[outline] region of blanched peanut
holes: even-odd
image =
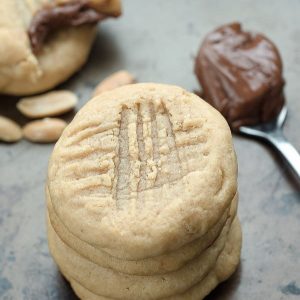
[[[58,91],[53,91],[43,94],[36,96],[23,98],[17,103],[17,107],[20,112],[26,116],[30,118],[40,118],[60,115],[69,111],[73,109],[76,105],[78,101],[76,96],[73,92],[64,90],[60,90]]]
[[[114,73],[105,79],[97,85],[93,93],[93,96],[97,96],[103,92],[125,85],[134,83],[135,82],[135,78],[128,72],[124,70],[122,70],[115,73]]]
[[[23,129],[23,134],[25,138],[33,142],[41,143],[45,143],[56,142],[59,138],[67,125],[67,124],[64,120],[56,118],[45,118],[45,119],[33,121],[25,125]]]
[[[9,142],[15,142],[21,139],[22,137],[22,131],[20,127],[17,123],[10,119],[3,116],[0,116],[0,141]]]

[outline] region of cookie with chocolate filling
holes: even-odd
[[[109,17],[116,17],[120,15],[121,11],[119,0],[72,0],[67,1],[33,0],[2,0],[0,8],[0,93],[15,95],[22,95],[38,93],[52,88],[67,79],[82,67],[88,57],[95,35],[97,22]]]

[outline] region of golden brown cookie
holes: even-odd
[[[175,294],[169,297],[158,299],[186,300],[201,300],[206,296],[221,282],[229,278],[236,269],[239,263],[242,239],[241,229],[240,224],[237,218],[235,218],[230,230],[225,247],[219,256],[213,269],[199,282],[181,294]],[[72,286],[77,295],[83,300],[125,299],[124,297],[116,298],[98,295],[85,287],[77,281],[61,266],[61,270]],[[150,296],[149,298],[143,294],[136,298],[130,298],[133,299],[157,299]]]
[[[175,250],[205,234],[221,217],[233,198],[237,190],[237,166],[229,127],[221,115],[209,105],[198,97],[178,87],[158,84],[136,84],[126,86],[104,93],[90,101],[77,115],[65,131],[55,147],[49,164],[48,185],[51,202],[55,213],[69,231],[81,240],[116,257],[135,260],[151,257]]]
[[[237,194],[232,201],[229,212],[228,208],[221,218],[206,234],[174,251],[166,253],[162,255],[139,260],[125,260],[109,255],[104,251],[86,243],[78,238],[69,231],[67,229],[55,214],[51,205],[51,201],[48,201],[49,226],[53,227],[56,233],[63,242],[73,249],[79,254],[89,260],[105,268],[109,268],[122,273],[134,275],[148,275],[163,274],[174,271],[184,266],[188,262],[201,254],[204,250],[208,248],[213,244],[220,234],[227,221],[229,226],[236,214],[238,197]]]
[[[224,118],[213,108],[197,96],[175,86],[148,83],[128,85],[100,94],[83,107],[64,131],[55,147],[50,160],[46,187],[49,248],[61,271],[70,282],[76,293],[83,299],[202,299],[219,283],[232,274],[238,264],[241,245],[241,234],[239,222],[236,216],[238,198],[237,189],[237,165],[230,130]]]
[[[2,0],[0,9],[0,93],[19,95],[32,94],[44,91],[50,89],[69,78],[73,74],[84,64],[88,56],[95,36],[97,19],[101,19],[100,12],[102,8],[103,16],[107,14],[111,15],[120,13],[120,2],[117,0],[102,1],[93,15],[87,8],[90,3],[86,0],[82,0],[68,1],[64,4],[59,5],[61,12],[55,16],[49,12],[51,7],[55,5],[51,0]],[[73,14],[68,16],[63,15],[63,6],[73,5]],[[35,50],[36,40],[38,40],[38,51]],[[42,32],[43,38],[36,35]],[[51,30],[44,30],[50,26]],[[92,15],[92,20],[87,17]],[[69,21],[73,18],[73,22]],[[31,30],[34,26],[35,30]]]
[[[202,280],[208,274],[215,264],[226,243],[228,232],[231,226],[231,222],[228,222],[215,242],[198,256],[179,269],[175,271],[164,274],[149,276],[144,276],[130,275],[114,271],[110,269],[104,268],[88,260],[81,256],[61,241],[51,226],[48,227],[49,244],[51,252],[55,260],[62,270],[91,291],[96,294],[119,299],[127,299],[127,300],[144,298],[145,299],[160,299],[183,293]]]

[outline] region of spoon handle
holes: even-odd
[[[292,144],[287,141],[282,132],[283,131],[278,129],[278,130],[268,133],[265,137],[278,151],[286,161],[296,176],[300,183],[300,156],[298,152]]]

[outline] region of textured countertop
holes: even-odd
[[[106,76],[119,69],[126,69],[136,75],[139,81],[150,81],[176,84],[192,91],[199,88],[193,72],[193,60],[200,43],[206,33],[221,24],[232,21],[241,21],[247,29],[261,31],[271,38],[279,47],[284,61],[284,73],[287,83],[285,90],[289,112],[288,119],[285,126],[285,133],[289,140],[300,150],[300,136],[299,132],[300,118],[300,43],[300,2],[296,0],[284,1],[258,1],[246,0],[236,1],[196,0],[192,1],[168,0],[126,0],[124,4],[124,16],[117,20],[110,20],[99,26],[99,33],[89,61],[82,71],[61,87],[75,91],[80,96],[80,107],[89,99],[93,87]],[[214,291],[207,299],[240,299],[300,299],[300,199],[299,186],[293,181],[281,160],[264,144],[234,135],[234,141],[239,163],[239,184],[240,198],[239,213],[243,228],[243,244],[241,265],[233,277]],[[0,144],[0,300],[53,300],[76,299],[68,284],[60,275],[48,251],[45,227],[45,210],[44,187],[48,159],[54,145],[40,145],[22,141],[13,145]],[[0,113],[11,117],[24,124],[26,120],[15,111],[16,99],[0,96]],[[72,118],[72,114],[67,114],[66,119]]]

